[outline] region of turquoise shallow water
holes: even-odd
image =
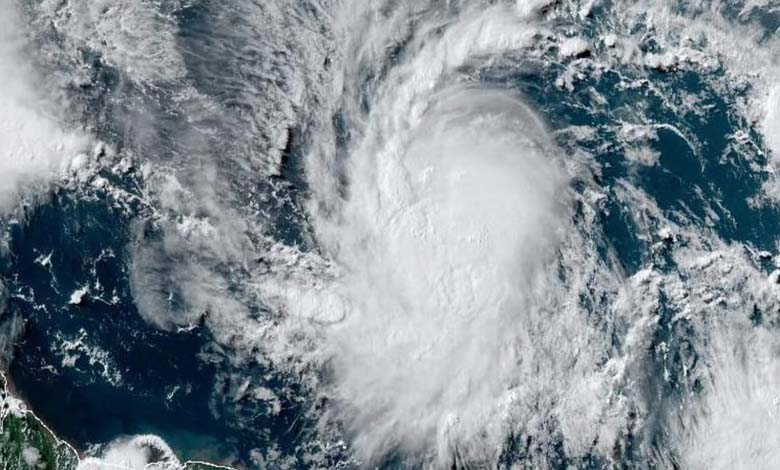
[[[332,468],[349,457],[341,448],[330,449],[317,459],[306,458],[317,446],[317,418],[328,402],[311,394],[306,373],[278,370],[270,362],[235,360],[233,347],[204,325],[219,311],[197,312],[194,322],[190,316],[198,305],[177,275],[193,259],[225,278],[224,290],[246,304],[252,318],[275,318],[268,300],[244,295],[249,275],[241,268],[167,246],[165,226],[156,220],[154,203],[119,204],[77,188],[59,188],[43,203],[26,208],[20,221],[4,223],[10,235],[9,251],[3,255],[0,278],[10,293],[2,317],[24,319],[9,369],[16,390],[55,431],[81,451],[123,435],[154,433],[164,438],[180,456],[259,468],[252,449],[275,449],[279,455],[297,457],[291,468]],[[756,251],[777,249],[780,214],[776,206],[749,204],[768,175],[754,169],[769,162],[758,125],[745,119],[737,107],[750,91],[723,87],[723,68],[708,70],[682,67],[664,71],[617,65],[606,69],[585,65],[570,90],[556,81],[567,69],[553,48],[536,57],[511,54],[457,72],[477,84],[517,92],[544,119],[558,146],[571,158],[587,153],[599,169],[592,175],[603,196],[595,222],[602,237],[594,241],[605,264],[627,278],[650,266],[666,274],[677,270],[671,251],[683,241],[648,239],[636,222],[637,210],[624,195],[627,182],[642,191],[673,224],[709,231],[727,243],[739,243]],[[55,66],[87,65],[90,85],[70,90],[78,117],[121,151],[151,155],[154,163],[179,169],[194,181],[199,159],[216,158],[216,173],[229,175],[219,197],[236,207],[257,209],[252,217],[267,223],[265,235],[281,244],[316,253],[319,249],[303,202],[309,195],[303,155],[313,147],[313,118],[300,108],[295,121],[278,124],[289,131],[281,149],[280,170],[271,176],[252,172],[252,164],[241,165],[238,156],[265,152],[264,106],[268,82],[279,80],[281,93],[295,93],[286,68],[297,56],[258,48],[245,36],[265,31],[239,9],[223,8],[219,2],[194,2],[194,6],[175,10],[176,39],[191,86],[220,105],[221,113],[194,115],[199,105],[185,106],[175,82],[147,88],[127,78],[126,72],[102,60],[99,51],[83,49],[77,62]],[[643,435],[626,434],[619,458],[625,468],[643,468],[640,442],[665,445],[661,417],[703,386],[683,378],[700,361],[695,327],[674,320],[678,306],[662,304],[648,351],[652,351],[643,387],[651,412]],[[550,468],[604,468],[604,457],[595,454],[570,460],[564,442],[552,431],[554,444],[540,451],[528,436],[509,434],[499,460],[501,466],[529,460],[533,453],[545,452]],[[176,326],[162,330],[146,321],[132,287],[135,258],[147,247],[161,258],[148,272],[150,289]],[[658,160],[654,165],[637,164],[623,143],[626,122],[655,126],[654,135],[636,140]],[[611,2],[601,2],[582,23],[581,35],[596,42],[611,14]],[[144,194],[143,169],[137,166],[122,176],[104,172],[113,185],[141,198]],[[349,118],[342,109],[331,117],[338,149],[345,153],[351,138]],[[724,15],[745,23],[756,21],[769,32],[778,24],[777,14],[767,11],[736,19],[737,13],[726,10]],[[359,101],[367,108],[382,76],[366,71]],[[587,314],[611,329],[604,306],[613,300],[605,297],[586,306]],[[404,61],[404,43],[389,47],[383,73]],[[247,399],[249,386],[271,389],[279,403]],[[382,468],[409,466],[402,448],[387,453]],[[315,19],[329,3],[308,5],[298,6]],[[617,352],[626,347],[625,339],[615,332],[612,346]],[[90,293],[72,305],[72,294],[87,285]],[[589,183],[573,179],[574,192],[584,193]],[[152,125],[143,128],[136,114],[152,115]],[[648,39],[638,48],[650,53],[658,46]],[[587,207],[576,206],[572,217],[583,220]],[[773,268],[766,258],[758,266],[768,274]],[[42,34],[40,41],[60,41],[57,35]],[[696,99],[695,113],[681,104]],[[252,266],[270,262],[261,257],[251,260]],[[582,126],[590,129],[585,137],[575,134]],[[316,376],[327,380],[327,365]],[[742,143],[734,137],[738,131],[747,136]],[[757,324],[767,312],[755,311]],[[622,86],[635,78],[636,87]]]

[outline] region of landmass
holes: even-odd
[[[95,470],[112,469],[139,470],[136,468],[104,462],[93,458],[82,459],[77,450],[60,438],[19,399],[11,393],[6,375],[0,370],[0,470],[25,470],[29,469],[48,470]],[[235,470],[229,467],[204,462],[188,461],[183,463],[167,461],[159,461],[146,464],[143,468],[147,470]]]

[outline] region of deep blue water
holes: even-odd
[[[272,378],[269,371],[250,366],[239,371],[232,370],[222,351],[211,342],[209,335],[200,327],[188,332],[165,332],[148,325],[138,314],[131,297],[128,276],[128,221],[102,201],[87,201],[67,193],[60,193],[30,213],[25,223],[12,226],[11,262],[2,270],[2,278],[11,293],[5,315],[20,315],[26,322],[10,368],[10,375],[18,392],[58,434],[81,450],[94,443],[104,443],[124,434],[155,433],[166,439],[182,458],[234,463],[237,458],[246,459],[251,449],[273,441],[283,451],[291,452],[305,434],[299,428],[306,422],[297,418],[302,405],[283,401],[282,411],[277,417],[262,409],[247,410],[245,404],[233,400],[233,392],[245,377],[265,377],[267,387],[277,390],[289,385]],[[87,356],[81,354],[74,367],[63,367],[55,338],[60,335],[70,338],[79,337],[81,329],[87,333],[86,343],[110,352],[111,369],[121,372],[122,382],[114,386],[102,377],[103,365],[89,363]],[[86,282],[94,285],[97,280],[106,292],[115,293],[119,301],[112,305],[89,296],[80,306],[68,304],[71,293]],[[52,253],[50,271],[35,261],[43,254]],[[110,250],[117,256],[95,263],[104,250]]]
[[[128,281],[126,245],[130,240],[118,214],[112,214],[103,203],[78,200],[69,194],[60,194],[30,214],[26,223],[13,227],[12,264],[4,276],[12,290],[35,292],[33,302],[11,297],[8,308],[27,320],[10,372],[16,387],[37,413],[68,441],[83,449],[86,444],[106,442],[120,435],[138,433],[158,429],[176,445],[188,445],[176,440],[177,431],[185,429],[206,441],[212,440],[229,449],[223,424],[213,418],[206,407],[215,378],[215,368],[196,357],[209,340],[199,331],[183,334],[165,333],[150,327],[139,317],[131,300]],[[53,336],[58,332],[68,337],[77,337],[81,328],[88,333],[87,342],[109,351],[115,367],[122,375],[122,383],[115,387],[101,378],[101,365],[90,365],[83,356],[73,368],[63,367],[53,348]],[[113,306],[89,297],[84,305],[68,305],[69,296],[83,283],[99,280],[106,292],[115,291],[120,301]],[[173,385],[190,386],[192,392],[177,394],[175,400],[168,402],[164,399]],[[94,276],[90,271],[94,260],[106,249],[112,250],[117,256],[97,263]],[[34,262],[42,253],[52,253],[50,272]],[[36,304],[46,306],[46,311],[35,309]],[[80,419],[74,421],[74,409]]]
[[[19,393],[56,432],[80,449],[124,435],[151,432],[163,436],[182,457],[233,463],[247,462],[250,449],[277,445],[283,453],[297,454],[312,432],[302,414],[307,405],[295,401],[295,378],[282,377],[255,364],[232,365],[201,327],[185,332],[162,332],[143,321],[134,305],[129,280],[130,247],[137,242],[135,227],[147,219],[142,208],[128,215],[105,200],[84,199],[81,194],[61,190],[42,205],[29,209],[24,220],[11,226],[11,255],[2,266],[0,277],[12,293],[4,315],[19,315],[26,321],[9,373]],[[664,263],[650,249],[650,241],[637,238],[630,207],[621,204],[615,193],[618,180],[627,179],[648,193],[671,218],[689,209],[702,222],[707,204],[721,219],[712,227],[723,240],[741,241],[762,250],[774,250],[780,216],[776,209],[750,207],[746,201],[762,183],[757,173],[746,168],[727,136],[739,128],[748,131],[754,141],[761,142],[757,132],[731,112],[738,95],[721,97],[700,74],[684,71],[653,74],[653,84],[671,93],[700,95],[710,108],[703,116],[677,115],[646,87],[618,91],[613,72],[579,81],[572,93],[554,85],[562,66],[553,63],[504,65],[481,71],[481,78],[490,84],[519,90],[555,131],[574,125],[597,126],[597,140],[575,146],[592,153],[603,169],[599,179],[609,197],[600,221],[605,243],[629,276],[649,263]],[[139,140],[115,121],[137,99],[150,102],[159,97],[146,96],[88,55],[84,60],[93,64],[95,87],[81,91],[86,115],[114,144],[143,152],[158,152],[162,161],[174,160],[190,149],[177,147],[178,127],[186,125],[170,112],[165,98],[157,103],[160,127],[153,139]],[[229,79],[241,63],[218,59],[222,48],[240,47],[235,37],[209,36],[218,25],[209,4],[200,9],[189,9],[182,17],[181,43],[195,84],[210,95],[234,104],[235,118],[221,130],[229,137],[241,133],[241,101],[253,98],[237,94]],[[275,192],[285,197],[272,203],[273,235],[285,243],[303,245],[310,243],[299,203],[305,189],[301,159],[307,136],[302,122],[287,146],[285,171],[273,181],[241,180],[239,188],[265,195]],[[663,128],[649,145],[661,154],[658,166],[638,168],[628,163],[620,148],[600,144],[619,140],[614,129],[635,109],[642,109],[646,120],[673,125],[698,147],[693,151],[678,134]],[[102,368],[83,357],[72,367],[64,367],[55,347],[58,335],[75,338],[84,330],[88,343],[110,352],[111,366],[121,373],[121,383],[113,386],[101,377]],[[668,358],[655,357],[657,369],[679,370],[685,358],[695,354],[687,340],[692,332],[661,322],[655,341],[670,345]],[[278,416],[230,398],[243,376],[279,392],[284,404]],[[68,305],[71,293],[87,282],[94,286],[98,280],[107,300],[115,294],[118,302],[111,304],[88,297],[83,305]],[[658,407],[668,406],[678,391],[674,381],[667,383],[648,377],[648,387],[657,390]],[[520,438],[507,446],[507,462],[530,450]],[[607,98],[607,105],[593,102],[591,88]],[[50,271],[35,261],[51,253]],[[574,145],[561,133],[560,147],[574,151]],[[767,158],[757,149],[747,149],[758,163]],[[218,142],[209,142],[206,148],[216,152]],[[662,318],[670,322],[674,312],[665,311]],[[132,177],[121,183],[133,191]],[[242,20],[232,17],[219,19],[228,23]],[[96,261],[103,252],[115,255]],[[93,106],[105,112],[89,114]],[[601,462],[588,462],[595,469]]]

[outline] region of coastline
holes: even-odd
[[[25,462],[30,466],[28,449],[34,449],[33,455],[40,459],[49,460],[46,464],[46,468],[65,470],[113,468],[120,470],[139,470],[132,468],[103,461],[98,458],[83,456],[69,443],[60,437],[28,407],[26,403],[15,395],[12,381],[8,377],[4,367],[0,367],[0,437],[3,441],[0,453],[9,469],[23,468],[21,464],[14,466],[14,462]],[[203,461],[189,460],[184,462],[169,463],[164,466],[168,470],[197,470],[202,469],[239,470],[231,467]],[[143,468],[150,468],[159,464],[159,462],[148,462]]]

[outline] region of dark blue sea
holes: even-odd
[[[274,448],[282,456],[298,456],[296,468],[316,468],[303,457],[317,433],[314,400],[302,379],[265,363],[234,360],[230,345],[220,344],[201,318],[163,329],[149,323],[139,312],[132,285],[134,255],[145,244],[165,243],[151,207],[142,202],[120,203],[105,193],[63,184],[0,225],[9,235],[9,249],[0,260],[0,279],[9,292],[2,319],[22,319],[9,370],[14,389],[57,434],[82,452],[125,435],[153,433],[165,439],[180,457],[253,468],[252,450]],[[725,66],[709,69],[686,67],[649,71],[632,66],[583,66],[571,90],[556,81],[568,66],[551,50],[535,58],[512,53],[490,64],[457,71],[482,85],[515,91],[544,119],[558,146],[573,160],[582,151],[594,158],[593,178],[604,193],[597,222],[604,237],[595,241],[605,262],[628,278],[649,265],[663,272],[675,272],[671,241],[665,248],[639,235],[634,211],[621,196],[626,180],[645,193],[673,224],[701,226],[725,242],[742,244],[758,252],[777,250],[780,210],[775,206],[749,203],[768,176],[754,168],[769,163],[760,128],[736,111],[751,89],[721,87]],[[225,155],[245,152],[252,140],[243,139],[245,126],[259,124],[248,115],[264,111],[248,100],[264,99],[261,84],[250,94],[236,82],[269,79],[248,73],[247,62],[266,64],[269,71],[295,59],[281,54],[272,60],[253,48],[242,34],[262,34],[265,28],[237,9],[223,9],[221,2],[200,1],[166,12],[176,22],[175,43],[183,59],[188,83],[223,106],[222,118],[206,117],[197,123],[211,130],[195,140],[182,138],[191,124],[175,95],[181,90],[140,86],[98,52],[85,46],[72,64],[54,64],[62,69],[84,67],[90,78],[81,88],[70,89],[76,124],[90,129],[117,149],[174,167],[205,156],[232,168],[236,160]],[[283,124],[290,129],[283,151],[281,171],[271,177],[251,174],[251,167],[231,169],[242,175],[231,180],[232,195],[222,198],[236,205],[256,205],[268,224],[267,235],[286,245],[317,251],[303,203],[308,194],[302,155],[311,149],[309,116],[301,109],[296,121]],[[647,380],[649,408],[672,408],[690,391],[676,383],[692,360],[691,330],[673,319],[672,309],[661,315],[651,349],[665,342],[669,353],[650,360],[656,376],[670,370],[671,381]],[[621,146],[623,124],[640,116],[643,122],[659,124],[643,144],[657,155],[656,165],[637,165]],[[187,311],[186,292],[177,290],[175,272],[181,253],[168,252],[171,262],[159,264],[158,279],[166,279],[171,312]],[[583,36],[595,43],[611,15],[611,2],[598,2],[581,25]],[[105,169],[101,175],[131,195],[143,196],[140,165],[120,176]],[[245,397],[247,384],[272,390],[281,402],[277,413]],[[763,24],[768,32],[780,24],[776,14],[755,14],[733,20]],[[507,464],[528,452],[525,441],[510,439],[502,461]],[[629,434],[624,468],[630,468],[640,438]],[[343,147],[349,141],[349,121],[333,116]],[[404,60],[404,44],[396,44],[385,68]],[[151,116],[152,125],[142,129],[132,117],[140,109]],[[687,97],[696,97],[699,113],[680,112]],[[596,455],[589,462],[579,461],[580,468],[602,468],[603,461]],[[42,31],[37,40],[55,42],[64,40],[54,32]],[[594,130],[587,138],[571,137],[579,125]],[[379,77],[368,77],[363,92],[369,98]],[[561,456],[556,468],[567,467],[563,447],[549,452]],[[658,46],[649,39],[638,47],[648,53]],[[386,465],[402,467],[404,460],[390,458]],[[767,258],[760,267],[768,274],[773,268]],[[628,88],[620,85],[633,77],[638,85]],[[744,140],[734,140],[736,131],[744,132]],[[250,306],[262,313],[266,305]]]

